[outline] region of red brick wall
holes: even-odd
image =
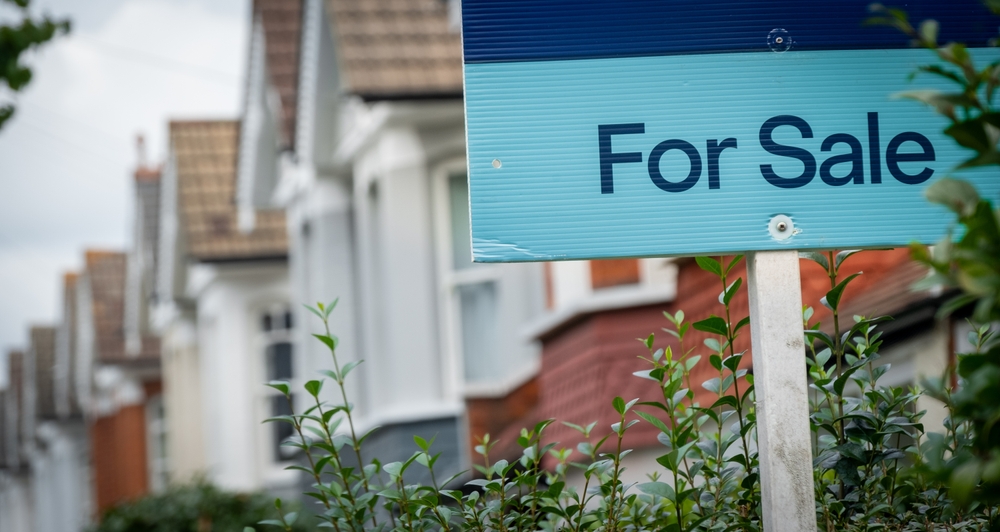
[[[474,450],[477,439],[486,434],[490,434],[493,441],[497,440],[503,430],[516,421],[525,418],[537,404],[539,396],[539,387],[537,378],[533,378],[503,397],[497,398],[466,398],[466,410],[468,419],[470,450],[470,455],[475,463],[478,456]]]
[[[632,376],[633,372],[650,368],[637,357],[646,355],[646,349],[636,339],[656,333],[655,348],[671,346],[676,356],[682,352],[677,340],[661,330],[670,325],[661,312],[684,310],[687,322],[696,322],[714,314],[724,317],[724,307],[717,301],[723,286],[716,276],[701,270],[692,259],[679,262],[678,291],[675,301],[669,304],[618,310],[592,314],[551,333],[543,341],[542,368],[539,377],[540,393],[539,406],[532,419],[519,420],[516,424],[526,426],[539,419],[554,418],[582,425],[598,420],[597,437],[607,434],[610,425],[617,421],[610,402],[617,394],[626,399],[657,400],[659,391],[655,383]],[[899,280],[901,271],[914,270],[906,249],[861,253],[847,260],[842,269],[844,275],[861,271],[866,272],[851,284],[844,297],[844,307],[851,307],[853,301],[861,302],[877,288]],[[800,264],[802,275],[803,303],[816,309],[813,320],[829,321],[832,313],[818,302],[831,287],[821,267],[804,259]],[[691,384],[701,405],[711,404],[714,399],[702,388],[702,383],[718,375],[707,362],[708,350],[702,342],[711,335],[692,329],[688,333],[683,347],[703,356],[702,362],[691,371]],[[657,430],[647,423],[640,423],[631,429],[625,444],[631,448],[655,445]],[[558,423],[549,427],[548,436],[562,447],[574,448],[581,439],[575,431]],[[731,301],[733,323],[749,314],[746,284]],[[747,350],[742,367],[751,368],[749,326],[742,330],[734,347],[737,352]],[[731,271],[731,280],[738,276],[745,278],[745,264],[740,264]],[[874,314],[883,309],[874,308],[863,312]],[[850,315],[846,315],[841,323],[852,323]]]
[[[113,415],[96,418],[90,427],[95,500],[96,510],[99,515],[116,504],[126,501],[136,499],[148,493],[148,468],[146,444],[146,425],[144,404],[123,407]]]
[[[597,289],[621,285],[634,284],[638,283],[640,279],[639,267],[639,263],[637,259],[610,259],[606,260],[590,260],[591,280],[592,288]]]

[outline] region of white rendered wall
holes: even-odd
[[[340,365],[361,359],[361,346],[357,331],[357,281],[355,271],[355,257],[350,184],[348,180],[331,176],[321,176],[311,184],[307,193],[297,196],[287,210],[289,234],[289,269],[292,293],[290,303],[296,319],[295,330],[296,350],[302,354],[300,374],[308,378],[316,378],[320,370],[333,369],[333,363],[328,348],[311,335],[324,333],[322,322],[301,305],[315,306],[318,301],[328,304],[335,299],[340,300],[329,317],[331,333],[339,339],[337,355]],[[362,385],[368,368],[363,364],[350,373],[347,384],[349,397],[358,416],[364,416],[368,410],[368,392]],[[322,392],[323,399],[337,405],[342,402],[339,392],[332,382]]]
[[[434,262],[430,204],[430,188],[426,159],[420,137],[415,128],[399,126],[382,129],[368,148],[361,152],[354,165],[355,203],[358,214],[360,269],[363,291],[360,298],[364,314],[365,363],[367,371],[365,386],[372,391],[370,415],[385,420],[426,417],[455,408],[444,401],[442,363],[437,332]]]
[[[891,368],[879,382],[884,385],[901,386],[919,386],[921,381],[926,378],[935,379],[942,377],[947,366],[950,348],[951,321],[934,322],[933,326],[924,332],[882,350],[880,364],[891,364]],[[922,420],[926,432],[944,432],[943,424],[948,411],[941,402],[923,394],[918,400],[915,407],[916,411],[927,410]]]
[[[168,474],[171,482],[188,482],[204,472],[206,465],[203,434],[201,374],[194,316],[179,312],[163,332],[161,338],[161,355],[165,417],[167,425],[167,455],[169,463]]]
[[[29,477],[25,475],[9,475],[5,473],[0,473],[0,529],[4,532],[34,532],[33,514],[30,494],[31,490]]]
[[[284,263],[252,264],[212,265],[191,278],[199,277],[204,284],[196,289],[197,302],[198,345],[203,411],[203,429],[207,472],[210,478],[224,488],[243,491],[282,487],[293,482],[296,477],[270,464],[269,451],[261,446],[269,426],[261,424],[267,413],[262,407],[264,391],[263,347],[256,342],[260,310],[274,304],[287,303],[289,298],[287,267]],[[301,388],[301,383],[294,383],[296,388]]]

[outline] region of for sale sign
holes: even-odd
[[[865,26],[867,0],[819,4],[793,1],[749,2],[718,1],[678,2],[611,0],[588,2],[553,0],[509,1],[463,0],[463,29],[473,254],[476,261],[520,261],[726,253],[755,250],[884,247],[937,241],[946,229],[951,215],[924,199],[923,190],[971,155],[941,133],[948,121],[918,102],[893,98],[893,94],[921,88],[955,91],[945,80],[924,75],[911,82],[911,73],[936,59],[930,51],[912,48],[907,37],[889,28]],[[975,0],[947,3],[909,2],[906,8],[913,21],[934,18],[940,22],[942,43],[952,39],[980,48],[998,34],[995,19]],[[986,197],[998,198],[1000,183],[993,172],[958,172],[975,183]],[[973,49],[982,65],[1000,57],[994,50]]]

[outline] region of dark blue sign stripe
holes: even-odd
[[[761,2],[711,0],[689,1],[619,0],[462,0],[465,63],[474,63],[711,53],[768,51],[767,35],[774,29],[783,28],[793,40],[792,50],[830,50],[903,48],[911,46],[907,38],[889,27],[863,27],[871,0],[845,0],[821,4],[813,1],[777,0]],[[915,24],[929,18],[938,20],[941,27],[940,42],[960,41],[972,46],[983,46],[998,34],[998,20],[977,0],[917,0],[901,5]]]

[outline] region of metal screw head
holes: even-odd
[[[494,159],[492,162],[492,166],[496,169],[497,169],[501,168],[502,164],[502,162],[498,159]]]
[[[798,232],[792,219],[788,215],[779,214],[771,218],[768,224],[767,229],[771,237],[779,241],[787,241]]]

